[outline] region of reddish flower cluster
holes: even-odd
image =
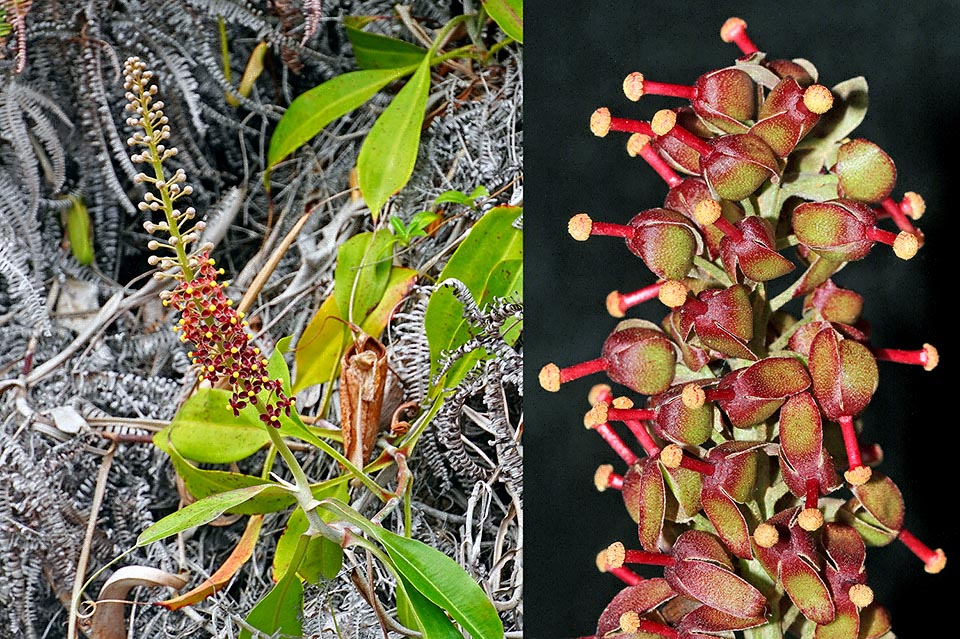
[[[228,284],[217,282],[217,276],[223,274],[223,269],[215,269],[215,262],[206,251],[190,258],[195,275],[191,280],[182,279],[171,293],[163,298],[164,305],[171,305],[182,314],[175,330],[179,332],[181,341],[193,343],[195,349],[189,354],[204,379],[214,386],[225,381],[232,390],[230,405],[236,415],[249,404],[258,405],[258,394],[266,390],[270,394],[261,410],[260,420],[279,428],[281,411],[289,415],[294,400],[284,394],[282,379],[270,377],[267,370],[268,361],[262,357],[260,349],[248,343],[252,336],[244,330],[248,323],[243,320],[243,314],[232,307],[232,302],[222,291]]]
[[[597,566],[628,584],[601,615],[595,637],[616,635],[692,639],[722,636],[769,624],[815,639],[876,639],[890,632],[890,619],[866,584],[865,547],[899,540],[923,561],[927,572],[940,572],[947,561],[942,549],[931,550],[906,530],[903,497],[894,482],[872,468],[881,461],[875,447],[859,442],[859,419],[878,387],[879,361],[906,363],[933,370],[939,357],[929,343],[914,352],[871,345],[868,324],[861,319],[864,298],[830,280],[847,262],[863,259],[877,243],[889,245],[897,257],[910,260],[924,243],[923,233],[912,224],[924,211],[923,199],[909,191],[899,203],[891,197],[897,175],[892,159],[871,141],[849,138],[842,111],[859,107],[817,82],[817,70],[806,60],[769,60],[747,37],[743,20],[730,19],[720,33],[744,54],[734,65],[706,73],[689,86],[656,82],[631,72],[622,88],[631,101],[650,94],[684,98],[690,106],[660,111],[648,122],[616,117],[603,107],[590,117],[590,130],[602,138],[612,131],[631,133],[626,151],[650,165],[670,188],[663,206],[639,212],[625,224],[596,221],[583,212],[570,218],[567,231],[579,242],[594,236],[620,237],[659,282],[626,294],[615,291],[606,298],[609,313],[620,319],[634,306],[656,298],[671,309],[660,325],[640,319],[621,320],[605,340],[599,358],[562,368],[550,362],[540,372],[541,387],[554,393],[566,382],[603,371],[610,380],[648,398],[643,409],[601,384],[594,387],[583,425],[601,435],[627,467],[623,475],[603,464],[594,478],[597,490],[620,490],[629,516],[638,523],[639,550],[616,543],[598,556]],[[769,299],[766,284],[794,272],[798,263],[806,269],[782,294]],[[645,579],[624,565],[634,563],[664,566],[664,579]],[[638,455],[611,424],[622,422],[646,456]],[[803,297],[801,317],[791,317],[782,307]],[[897,232],[877,226],[890,219]],[[795,261],[782,254],[796,245]],[[837,117],[820,121],[833,108]]]
[[[222,290],[227,284],[217,282],[217,276],[224,273],[209,255],[210,243],[191,249],[206,227],[202,220],[187,228],[196,213],[192,206],[182,210],[176,207],[180,199],[193,193],[183,169],[179,168],[170,177],[166,177],[164,162],[177,155],[177,148],[164,145],[170,136],[170,127],[163,111],[164,102],[154,99],[158,88],[153,82],[153,74],[139,58],[133,57],[125,62],[124,86],[128,103],[125,109],[132,114],[126,123],[135,130],[126,143],[141,150],[130,157],[134,163],[149,164],[152,174],[138,173],[133,181],[153,186],[155,192],[147,191],[138,208],[145,213],[162,212],[164,219],[158,223],[146,221],[143,228],[152,235],[160,231],[169,236],[162,240],[151,239],[147,247],[153,251],[167,251],[170,255],[151,255],[148,262],[160,268],[153,276],[160,280],[172,278],[178,281],[174,291],[160,294],[165,306],[171,305],[182,314],[176,329],[182,341],[194,343],[194,349],[190,355],[201,376],[212,385],[225,384],[232,390],[230,406],[236,416],[248,405],[258,405],[261,422],[279,428],[281,413],[290,414],[293,400],[284,393],[282,380],[271,378],[259,349],[249,343],[251,336],[245,331],[246,323]],[[265,390],[268,394],[262,405],[260,396]]]

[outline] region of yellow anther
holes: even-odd
[[[208,339],[212,339],[213,335],[214,334],[210,331],[208,331],[205,333],[205,337]]]

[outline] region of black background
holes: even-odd
[[[614,114],[648,120],[657,109],[678,105],[678,100],[650,95],[633,104],[622,95],[621,81],[630,71],[641,71],[651,80],[689,84],[705,71],[732,64],[740,51],[719,39],[719,26],[732,14],[745,18],[755,44],[774,58],[806,57],[819,68],[821,83],[830,86],[859,74],[867,77],[870,104],[866,119],[853,135],[879,143],[897,163],[895,198],[912,189],[926,198],[927,214],[919,223],[928,240],[915,259],[904,263],[882,246],[834,276],[837,283],[862,293],[876,346],[915,348],[928,341],[939,348],[942,363],[935,371],[881,362],[879,391],[865,413],[864,441],[878,441],[886,453],[881,470],[897,482],[907,503],[906,526],[932,547],[942,547],[958,563],[956,408],[955,310],[946,305],[955,299],[958,215],[953,188],[957,171],[957,122],[960,87],[960,4],[943,2],[731,2],[727,3],[592,1],[527,2],[525,21],[525,401],[525,635],[531,639],[551,639],[593,634],[599,613],[622,585],[616,578],[596,572],[594,555],[614,540],[636,541],[636,531],[616,491],[596,493],[591,479],[597,464],[619,462],[598,436],[581,427],[586,392],[599,377],[565,385],[557,395],[541,390],[535,376],[551,360],[562,366],[593,358],[616,321],[605,313],[603,301],[609,290],[631,291],[655,279],[617,238],[596,238],[576,243],[566,233],[566,220],[581,210],[600,220],[623,223],[640,210],[661,205],[668,189],[642,160],[627,157],[623,133],[598,139],[589,132],[588,119],[595,107],[608,106]],[[869,583],[893,615],[894,631],[902,638],[923,637],[952,624],[960,563],[949,564],[942,574],[932,575],[897,541],[883,548],[868,548]],[[654,301],[628,314],[658,321],[665,312]]]

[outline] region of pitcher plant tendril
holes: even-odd
[[[629,392],[598,382],[590,392],[583,425],[600,435],[615,455],[614,463],[600,463],[593,478],[597,491],[618,493],[637,528],[639,544],[616,542],[597,554],[597,568],[627,584],[600,615],[594,637],[708,637],[855,639],[893,637],[890,617],[866,582],[866,548],[901,541],[931,574],[945,569],[946,553],[929,547],[907,530],[904,500],[894,481],[879,471],[883,451],[871,441],[867,409],[877,389],[880,374],[925,374],[939,365],[938,349],[926,342],[913,349],[872,343],[861,294],[838,285],[832,277],[848,263],[864,259],[879,244],[880,259],[911,260],[924,245],[924,234],[915,225],[927,208],[922,197],[911,190],[896,196],[896,166],[878,144],[852,135],[865,113],[864,81],[856,78],[829,90],[810,61],[771,58],[747,35],[746,21],[732,17],[721,27],[720,38],[741,50],[733,65],[706,72],[689,85],[655,81],[636,71],[626,76],[622,92],[640,108],[646,95],[668,96],[686,104],[655,112],[648,121],[602,107],[589,114],[589,131],[608,140],[620,133],[628,156],[642,159],[666,184],[664,204],[632,215],[625,223],[578,212],[568,219],[567,231],[576,242],[621,240],[657,280],[606,295],[606,309],[618,321],[592,360],[543,364],[538,380],[552,394],[578,378],[604,376]],[[642,578],[628,564],[662,567],[663,577]],[[643,309],[667,314],[659,324],[630,316]]]

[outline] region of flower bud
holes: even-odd
[[[724,376],[717,389],[733,389],[733,399],[717,400],[721,408],[727,415],[732,425],[737,428],[745,428],[759,424],[771,416],[792,396],[807,389],[811,382],[805,367],[796,359],[788,357],[770,357],[745,368],[738,369]]]
[[[700,159],[704,178],[710,186],[722,199],[739,201],[745,199],[756,191],[768,178],[775,182],[779,181],[779,168],[776,157],[770,147],[759,137],[749,134],[732,134],[710,140],[712,151]]]
[[[851,339],[843,339],[833,328],[825,328],[818,333],[811,343],[808,364],[814,394],[824,414],[829,419],[836,421],[843,416],[855,416],[864,410],[875,392],[879,381],[878,370],[875,358],[867,347]]]
[[[742,133],[746,131],[745,122],[753,119],[756,112],[756,85],[747,73],[734,67],[730,67],[710,72],[702,76],[695,82],[696,96],[691,102],[694,111],[707,123],[726,133]]]
[[[864,258],[877,241],[892,246],[896,255],[902,259],[910,259],[917,251],[919,243],[915,235],[907,232],[895,234],[876,227],[876,216],[873,210],[865,204],[849,199],[837,199],[824,202],[804,202],[794,209],[792,222],[794,231],[799,242],[822,257],[835,262],[854,261]]]
[[[748,290],[743,285],[737,285],[724,289],[709,289],[702,292],[695,298],[690,298],[675,312],[679,313],[681,334],[688,334],[691,328],[695,331],[702,344],[707,347],[729,356],[755,360],[757,356],[748,348],[748,342],[753,338],[753,312]]]
[[[758,216],[747,216],[734,225],[737,233],[726,233],[720,242],[720,254],[725,269],[732,280],[736,281],[738,269],[747,279],[757,282],[766,282],[780,277],[790,272],[795,268],[792,262],[780,254],[776,249],[776,243],[771,223]]]
[[[591,235],[607,235],[625,238],[629,250],[642,259],[649,269],[660,278],[678,280],[684,278],[692,267],[693,257],[702,247],[700,235],[690,220],[678,212],[656,207],[640,213],[631,219],[628,225],[595,222],[585,214],[579,214],[571,218],[567,229],[576,240],[585,240]]]
[[[821,113],[825,112],[832,104],[832,96],[829,89],[818,84],[802,89],[794,78],[783,78],[769,93],[761,106],[756,124],[751,127],[750,132],[762,138],[779,158],[785,158],[818,122]]]
[[[815,308],[826,321],[849,325],[855,324],[859,321],[863,308],[863,298],[857,292],[839,287],[829,279],[804,298],[804,311]]]
[[[891,158],[877,145],[864,139],[855,139],[846,142],[839,147],[836,164],[833,168],[839,179],[838,196],[868,203],[877,203],[889,196],[896,182],[896,168]]]

